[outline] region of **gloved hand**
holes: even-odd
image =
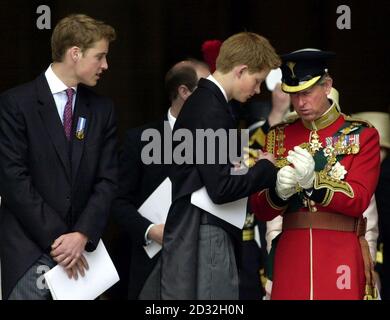
[[[277,174],[276,187],[276,192],[279,197],[284,200],[286,200],[292,196],[296,191],[297,177],[296,179],[295,169],[289,166],[285,166],[279,170]]]
[[[298,146],[295,146],[293,151],[290,150],[288,154],[287,159],[290,163],[292,163],[295,169],[296,177],[299,184],[303,189],[308,189],[312,188],[314,183],[315,173],[314,169],[315,167],[315,163],[313,158],[308,151]]]

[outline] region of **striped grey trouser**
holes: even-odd
[[[198,261],[198,265],[197,300],[238,300],[239,296],[239,287],[238,274],[233,245],[229,236],[226,231],[219,227],[207,224],[201,224],[199,234]]]
[[[43,254],[27,271],[19,280],[13,289],[8,299],[11,300],[51,300],[51,295],[43,277],[43,274],[56,265],[49,255]]]
[[[207,224],[201,224],[199,232],[198,247],[197,286],[197,300],[238,300],[239,296],[238,274],[233,245],[229,235],[222,229],[216,226]],[[159,259],[155,267],[146,281],[138,299],[143,300],[160,300],[160,283],[161,259]]]

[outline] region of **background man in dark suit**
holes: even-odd
[[[232,163],[223,164],[222,160],[228,154],[229,142],[220,149],[219,142],[215,141],[214,155],[216,160],[214,164],[197,164],[196,132],[200,129],[220,130],[227,133],[229,129],[235,130],[236,126],[227,101],[233,99],[244,102],[255,94],[260,92],[260,86],[272,67],[276,68],[281,61],[267,39],[253,33],[244,32],[231,37],[222,44],[216,63],[216,70],[213,75],[199,81],[197,90],[187,100],[175,124],[174,133],[181,129],[186,129],[190,131],[194,140],[192,161],[173,165],[170,175],[173,184],[172,191],[173,202],[169,212],[164,231],[164,242],[162,254],[161,293],[162,299],[238,299],[238,279],[235,255],[232,243],[232,238],[240,239],[241,231],[237,228],[191,204],[190,199],[193,192],[205,186],[209,196],[214,203],[221,204],[240,199],[275,183],[276,171],[272,162],[273,158],[265,154],[261,156],[261,160],[244,175],[231,175]],[[203,159],[208,159],[209,150],[205,147]]]
[[[98,96],[82,85],[93,86],[108,67],[106,58],[110,42],[115,39],[115,30],[110,26],[84,15],[72,15],[60,20],[52,34],[52,54],[53,62],[45,72],[33,81],[10,90],[0,96],[0,187],[1,197],[0,244],[2,268],[2,286],[4,299],[50,299],[50,292],[37,280],[44,268],[51,268],[57,263],[64,267],[70,277],[77,279],[79,274],[83,275],[88,266],[82,254],[84,250],[95,250],[106,224],[110,206],[115,193],[117,179],[116,124],[113,103],[108,99]]]
[[[142,204],[165,179],[169,173],[170,164],[160,163],[144,164],[141,158],[141,151],[148,142],[141,140],[141,136],[145,129],[156,129],[162,138],[161,149],[163,158],[164,134],[164,125],[169,126],[168,130],[172,130],[176,119],[184,103],[196,88],[199,78],[206,78],[210,73],[207,65],[199,61],[193,60],[185,60],[174,65],[166,74],[165,85],[171,104],[166,117],[162,120],[136,128],[130,129],[127,133],[120,159],[119,195],[114,203],[113,210],[114,218],[127,235],[131,243],[131,250],[128,292],[128,299],[158,299],[160,294],[159,289],[159,253],[150,260],[143,247],[153,241],[162,245],[164,224],[155,225],[139,213],[138,209]]]

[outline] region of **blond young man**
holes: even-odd
[[[160,254],[158,253],[151,259],[144,250],[145,246],[151,248],[157,243],[161,245],[163,238],[164,224],[155,224],[139,213],[138,209],[163,181],[169,176],[170,164],[146,163],[142,162],[142,151],[149,142],[142,139],[143,133],[153,131],[163,138],[166,131],[171,131],[184,103],[196,88],[199,79],[207,77],[210,73],[207,65],[200,61],[189,59],[177,63],[169,69],[165,77],[165,88],[171,103],[164,118],[158,121],[127,130],[119,162],[119,179],[118,196],[114,202],[112,213],[118,224],[131,241],[130,266],[127,275],[121,278],[128,278],[128,299],[135,299],[150,300],[159,299],[160,293],[159,287],[160,283]],[[163,152],[165,139],[162,138],[159,145],[159,150],[164,158]],[[129,255],[126,251],[124,254]]]
[[[58,264],[65,268],[69,276],[77,280],[79,275],[83,276],[89,267],[82,253],[86,250],[94,250],[104,230],[117,183],[116,123],[113,105],[109,99],[98,96],[85,86],[94,86],[104,71],[108,69],[107,58],[109,43],[115,39],[115,31],[112,27],[85,15],[77,14],[62,19],[54,29],[51,41],[53,62],[44,73],[31,82],[9,90],[0,96],[0,164],[1,220],[0,225],[3,298],[8,299],[50,299],[50,294],[41,279],[42,272]]]
[[[201,129],[228,133],[229,128],[233,131],[236,127],[228,102],[232,99],[244,102],[252,96],[260,92],[260,86],[270,70],[278,66],[280,62],[278,57],[268,40],[254,33],[244,32],[232,36],[222,44],[216,64],[217,70],[206,79],[201,79],[195,92],[187,99],[175,124],[173,135],[180,130],[190,132],[194,138],[193,149],[193,159],[182,164],[174,164],[170,176],[173,187],[173,202],[165,225],[162,258],[161,283],[161,299],[238,299],[238,274],[234,249],[235,239],[240,239],[241,231],[232,225],[191,204],[191,194],[204,186],[213,203],[222,204],[237,200],[269,186],[275,186],[276,172],[273,162],[273,157],[263,154],[259,162],[244,175],[231,175],[232,163],[222,161],[226,159],[231,140],[227,139],[226,146],[216,139],[215,149],[209,145],[205,145],[203,159],[206,163],[196,162],[201,151],[197,148],[196,133]],[[215,163],[206,162],[210,155],[215,156]]]

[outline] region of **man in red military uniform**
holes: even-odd
[[[271,128],[267,136],[266,149],[276,157],[279,170],[275,189],[266,189],[250,198],[252,209],[259,219],[270,220],[279,215],[283,215],[283,232],[274,243],[273,285],[271,299],[360,299],[374,295],[370,290],[373,286],[372,267],[367,244],[364,239],[365,225],[361,215],[368,206],[377,184],[379,172],[379,139],[377,131],[370,124],[348,117],[340,112],[340,108],[336,102],[330,101],[327,97],[332,86],[332,80],[327,71],[327,62],[335,54],[314,49],[303,49],[283,56],[282,74],[282,90],[290,94],[292,103],[299,117]]]

